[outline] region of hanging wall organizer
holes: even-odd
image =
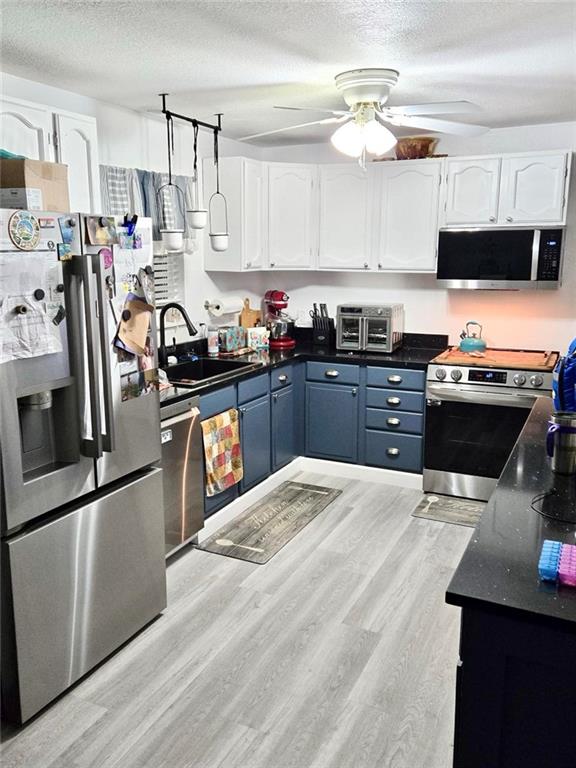
[[[183,213],[185,209],[185,197],[183,191],[176,185],[172,183],[172,158],[174,151],[173,120],[179,120],[192,124],[194,131],[194,169],[193,173],[194,187],[194,195],[193,208],[187,211],[190,226],[195,229],[201,229],[205,227],[210,211],[210,238],[213,250],[227,250],[229,237],[228,230],[227,202],[219,187],[218,146],[219,134],[221,130],[221,113],[217,114],[217,124],[212,124],[170,111],[166,105],[166,97],[170,94],[162,93],[162,113],[166,116],[167,126],[167,141],[169,181],[162,189],[168,187],[175,187],[178,193]],[[208,210],[202,206],[197,164],[198,156],[197,144],[198,140],[198,133],[200,126],[213,132],[214,140],[214,162],[216,166],[216,191],[210,199]],[[214,232],[212,226],[212,209],[214,200],[217,196],[223,199],[224,207],[225,226],[223,232]],[[167,250],[180,250],[182,246],[182,230],[165,230],[161,232]],[[179,242],[180,248],[175,248],[177,239]]]

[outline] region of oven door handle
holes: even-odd
[[[455,389],[440,387],[436,387],[429,385],[426,391],[426,402],[428,406],[438,405],[443,401],[454,402],[471,403],[483,405],[495,405],[525,408],[531,408],[538,396],[539,395],[511,394],[507,394],[488,392],[479,392],[459,389]]]

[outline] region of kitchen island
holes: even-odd
[[[454,768],[514,768],[518,766],[574,768],[576,761],[576,589],[539,582],[538,562],[543,540],[550,539],[576,544],[576,516],[576,477],[566,478],[552,474],[544,451],[547,423],[553,407],[550,398],[538,398],[447,591],[446,602],[462,607],[460,658],[457,673]]]

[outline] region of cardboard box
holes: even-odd
[[[66,212],[70,211],[68,184],[68,165],[27,159],[1,159],[0,161],[0,208],[9,208],[61,212]]]

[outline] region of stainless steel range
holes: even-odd
[[[474,499],[487,500],[490,496],[537,397],[552,395],[552,371],[558,357],[558,352],[527,352],[516,350],[489,350],[477,357],[452,348],[433,360],[427,371],[425,448],[424,455],[423,489],[427,493],[436,493]]]

